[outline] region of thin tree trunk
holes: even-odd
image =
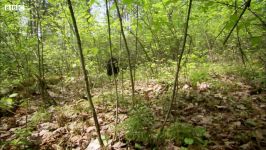
[[[258,18],[261,23],[262,24],[265,29],[266,27],[266,22],[264,21],[263,20],[261,17],[249,8],[247,9],[257,18]]]
[[[136,17],[137,20],[136,29],[135,44],[135,52],[136,50],[135,55],[135,59],[134,74],[134,81],[136,81],[136,66],[138,58],[138,40],[137,42],[138,36],[138,20],[139,22],[138,13],[138,4],[136,7],[137,11],[136,14],[137,12]]]
[[[87,98],[90,104],[96,129],[98,135],[98,139],[100,144],[103,148],[104,145],[101,136],[100,131],[100,127],[97,116],[96,111],[94,107],[94,105],[92,101],[92,97],[90,91],[90,87],[88,79],[88,75],[85,66],[85,62],[82,47],[79,33],[75,18],[74,13],[71,2],[71,0],[67,0],[73,23],[77,40],[77,42],[79,50],[80,56],[80,60],[83,72],[84,79],[85,81],[87,96]]]
[[[251,10],[251,8],[247,8],[258,20],[259,18],[259,20],[264,28],[266,28],[266,22],[264,21],[263,20],[258,14]],[[238,9],[243,9],[241,7],[237,7],[233,5],[223,2],[216,2],[216,3],[228,6],[229,7],[234,7]]]
[[[246,10],[246,9],[250,7],[251,1],[252,0],[247,0],[247,3],[246,1],[245,6],[240,15],[238,19],[235,23],[233,27],[230,31],[229,33],[225,39],[223,43],[225,45],[230,36],[235,28],[242,17]]]
[[[40,33],[39,37],[40,39],[41,50],[40,51],[41,55],[40,60],[41,58],[41,73],[42,73],[40,77],[43,85],[43,90],[45,98],[46,97],[48,93],[46,90],[46,85],[44,69],[44,52],[43,39],[42,26],[39,14],[38,16],[39,24],[39,31],[38,35]],[[48,102],[49,104],[49,99]]]
[[[37,7],[36,6],[37,18],[36,33],[37,41],[38,63],[40,64],[38,65],[39,71],[39,75],[37,76],[41,90],[41,95],[43,102],[44,100],[46,104],[50,105],[55,104],[55,101],[49,99],[49,95],[47,91],[47,87],[44,74],[44,64],[43,43],[43,37],[41,21],[40,11],[41,7],[41,2],[36,3]]]
[[[189,3],[189,5],[187,17],[185,26],[184,35],[184,39],[181,51],[181,53],[178,59],[177,60],[176,72],[173,91],[172,97],[170,102],[170,106],[167,112],[165,119],[161,128],[160,132],[161,134],[163,130],[169,116],[174,103],[176,99],[176,96],[178,92],[179,78],[179,73],[180,71],[182,58],[185,48],[186,41],[187,37],[188,27],[190,16],[192,4],[192,0],[190,0]]]
[[[38,5],[36,9],[37,13],[36,29],[36,31],[35,35],[36,33],[37,44],[37,48],[38,64],[38,71],[39,75],[37,76],[39,84],[39,89],[41,93],[41,98],[43,102],[44,100],[44,87],[42,81],[42,75],[43,75],[42,71],[42,67],[41,63],[42,65],[41,56],[42,58],[41,54],[40,43],[41,43],[39,35],[39,31],[40,27],[39,29],[40,24],[39,26],[40,22],[39,12],[39,8]]]
[[[123,69],[122,67],[120,73],[121,71],[121,91],[122,97],[121,98],[123,102],[124,100],[124,82],[123,73]],[[122,50],[122,36],[120,32],[119,43],[119,47],[120,51],[119,60],[121,58]],[[122,11],[123,13],[123,8]],[[121,62],[120,60],[119,62]]]
[[[107,17],[108,23],[108,39],[109,43],[110,57],[111,63],[112,73],[114,73],[114,68],[112,59],[113,57],[112,46],[111,33],[110,22],[109,11],[108,4],[107,0],[105,0],[106,10]],[[118,120],[118,101],[119,97],[118,96],[118,92],[117,79],[115,75],[113,75],[113,76],[115,83],[116,100],[116,112],[115,123],[115,127],[117,126]],[[117,135],[116,130],[115,129],[115,139]]]
[[[142,43],[139,38],[140,37],[137,37],[130,29],[129,32],[134,36],[135,36],[136,39],[144,53],[146,58],[149,62],[154,62],[152,60],[145,49],[144,45]],[[151,63],[148,64],[150,65],[148,65],[150,69],[152,74],[154,74],[154,72],[152,68]]]
[[[124,31],[123,26],[122,19],[118,5],[118,4],[117,0],[114,0],[116,7],[120,23],[121,33],[124,40],[125,45],[128,57],[128,61],[130,74],[131,85],[132,91],[132,102],[134,107],[135,103],[135,99],[134,92],[135,91],[134,84],[133,74],[132,70],[131,57],[130,51],[128,46]]]
[[[145,49],[145,47],[141,41],[140,40],[138,36],[133,33],[133,31],[129,30],[128,30],[136,39],[143,51],[147,60],[151,62],[152,62],[152,61],[151,57],[150,57]]]
[[[240,53],[242,62],[245,66],[245,60],[246,56],[241,46],[241,43],[239,35],[239,29],[237,24],[236,28],[237,40],[237,47]],[[238,14],[237,5],[237,0],[235,0],[235,8],[236,16]]]
[[[207,31],[204,31],[204,33],[206,41],[208,48],[208,58],[212,61],[213,61],[212,48],[210,41],[207,34]]]

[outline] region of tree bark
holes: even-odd
[[[112,60],[113,56],[112,45],[111,34],[110,21],[109,10],[108,6],[108,2],[109,1],[105,0],[106,7],[106,11],[108,23],[108,36],[110,55],[111,64],[112,72],[114,72],[113,59]],[[117,126],[118,120],[118,99],[119,101],[118,92],[118,86],[117,79],[115,75],[113,75],[113,76],[115,83],[116,100],[116,113],[115,122],[115,126]],[[115,129],[115,131],[115,138],[117,134],[116,131]]]
[[[91,108],[96,129],[98,135],[98,139],[100,144],[103,148],[104,145],[101,136],[100,131],[100,127],[97,116],[96,111],[94,107],[94,105],[92,101],[92,97],[90,91],[90,87],[88,79],[88,74],[85,67],[85,62],[82,47],[79,33],[76,21],[74,14],[73,8],[72,7],[71,0],[67,0],[73,23],[77,40],[77,42],[79,50],[80,56],[80,60],[83,72],[83,74],[85,82],[86,87],[87,99],[89,101]]]
[[[118,4],[117,0],[114,0],[116,7],[119,19],[120,24],[121,32],[125,45],[128,57],[128,61],[130,73],[131,86],[132,92],[132,102],[134,107],[135,103],[135,99],[134,92],[135,91],[134,84],[133,74],[131,60],[131,56],[129,48],[127,42],[124,31],[123,26],[122,19],[118,5]]]
[[[246,10],[246,9],[250,7],[251,0],[248,0],[245,4],[245,6],[240,15],[238,19],[235,23],[233,27],[230,31],[227,37],[226,37],[224,42],[222,43],[225,45],[232,33],[235,28],[242,17]]]
[[[242,62],[245,66],[245,60],[247,60],[247,58],[243,50],[241,45],[241,41],[239,35],[239,30],[238,25],[236,25],[236,29],[237,39],[237,49],[239,50],[241,57]],[[237,7],[237,0],[235,0],[235,8],[236,16],[238,12]]]
[[[181,66],[182,57],[184,53],[186,41],[187,37],[188,27],[190,16],[192,4],[192,0],[190,0],[189,3],[189,5],[187,17],[185,26],[184,35],[184,39],[181,51],[181,53],[178,59],[177,58],[176,72],[173,91],[172,97],[170,102],[170,106],[167,112],[165,119],[161,128],[160,132],[161,134],[163,130],[169,116],[172,109],[174,103],[176,99],[176,96],[178,92],[179,78],[179,74]]]

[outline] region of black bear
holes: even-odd
[[[119,73],[118,60],[115,58],[113,57],[109,59],[107,63],[107,67],[106,65],[107,69],[107,75],[110,76],[115,75],[115,76]]]

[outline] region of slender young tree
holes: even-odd
[[[242,11],[239,17],[232,28],[231,29],[229,33],[225,39],[223,43],[225,45],[231,35],[233,31],[236,27],[238,23],[242,17],[246,10],[246,9],[250,7],[251,1],[252,0],[248,0],[245,2],[245,6]]]
[[[119,9],[117,0],[114,0],[117,11],[117,12],[119,19],[121,32],[125,45],[127,53],[128,59],[129,68],[130,74],[131,85],[132,93],[132,97],[133,107],[135,104],[135,98],[134,93],[135,89],[134,86],[133,71],[131,61],[131,56],[127,41],[127,39],[126,39],[123,27],[123,24],[121,14]]]
[[[178,92],[179,79],[179,75],[181,67],[181,63],[182,59],[185,49],[186,42],[188,29],[189,22],[191,10],[192,4],[192,0],[190,0],[189,3],[188,13],[187,15],[185,27],[184,34],[183,42],[181,51],[180,55],[177,60],[176,71],[174,85],[172,96],[170,103],[170,106],[167,112],[165,119],[161,128],[160,132],[161,134],[167,121],[171,111],[174,103],[176,100],[176,96]]]
[[[36,18],[36,26],[35,30],[36,29],[35,33],[37,41],[37,49],[38,65],[38,72],[39,74],[37,76],[39,84],[39,87],[41,95],[42,101],[44,101],[45,93],[45,89],[44,85],[45,85],[43,69],[43,48],[41,48],[42,41],[40,40],[42,40],[41,36],[42,36],[41,28],[40,13],[40,5],[39,3],[35,3],[35,8],[37,17]]]
[[[241,45],[241,41],[239,35],[239,28],[237,24],[236,26],[236,30],[237,40],[237,44],[236,44],[241,56],[242,63],[245,65],[245,60],[247,60],[247,58],[243,50]],[[237,4],[237,0],[235,0],[235,12],[236,16],[238,13]]]
[[[72,7],[71,0],[67,0],[71,16],[72,19],[75,32],[78,46],[79,49],[80,59],[81,64],[84,78],[86,87],[87,99],[89,101],[91,108],[95,125],[97,131],[98,137],[99,142],[102,147],[104,146],[101,136],[100,131],[100,127],[97,116],[96,111],[94,105],[92,101],[92,97],[90,91],[90,87],[88,77],[88,71],[87,73],[85,66],[85,62],[82,47],[79,33],[76,21],[74,14],[73,8]]]
[[[42,99],[46,104],[51,105],[56,104],[55,100],[51,99],[46,87],[47,87],[46,79],[45,78],[44,59],[44,40],[43,35],[44,37],[42,26],[42,19],[45,14],[43,13],[41,13],[43,8],[43,3],[46,3],[43,1],[39,1],[34,3],[35,11],[36,11],[35,13],[36,25],[35,29],[36,29],[35,33],[37,41],[37,48],[38,66],[38,75],[36,75],[37,79],[38,79],[41,96]]]
[[[135,36],[136,34],[135,39],[135,60],[134,58],[135,61],[135,65],[137,63],[138,57],[138,32],[139,18],[139,8],[137,3],[136,6],[136,32]],[[134,81],[136,81],[136,67],[134,67]]]
[[[114,73],[113,58],[112,60],[113,56],[112,45],[111,34],[110,21],[110,17],[108,5],[108,0],[105,0],[106,9],[106,13],[108,24],[108,37],[109,45],[110,57],[111,63],[112,73]],[[118,98],[119,100],[118,93],[118,85],[116,76],[115,75],[113,76],[115,84],[116,100],[116,113],[115,122],[115,126],[117,126],[118,120]],[[115,132],[115,138],[117,134],[116,133],[116,129]]]

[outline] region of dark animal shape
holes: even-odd
[[[110,76],[115,75],[115,76],[119,73],[118,60],[116,58],[112,57],[112,58],[108,60],[107,64],[106,68],[107,66],[107,75]]]

